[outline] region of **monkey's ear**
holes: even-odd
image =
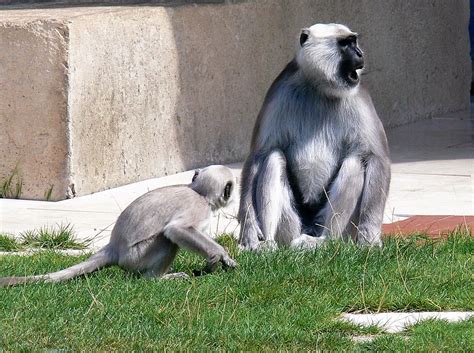
[[[224,192],[224,200],[226,201],[230,198],[232,190],[233,183],[232,182],[228,182],[225,187]]]
[[[300,36],[300,44],[302,47],[307,40],[309,36],[309,31],[306,29],[302,29]]]

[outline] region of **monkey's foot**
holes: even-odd
[[[253,252],[266,251],[273,251],[277,249],[278,247],[275,241],[269,240],[265,241],[257,241],[250,244],[239,244],[238,247],[240,251],[249,251]]]
[[[161,276],[160,279],[188,279],[189,277],[190,276],[183,272],[179,272],[175,273],[171,273]]]
[[[257,248],[254,250],[259,252],[262,251],[276,251],[278,248],[278,244],[273,240],[264,240],[266,241],[261,241],[259,242]]]
[[[325,243],[326,239],[325,237],[318,237],[310,236],[306,234],[302,234],[301,236],[294,239],[292,241],[289,248],[301,250],[312,249],[319,247]]]

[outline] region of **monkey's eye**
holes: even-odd
[[[228,200],[231,194],[232,188],[232,184],[233,186],[232,182],[228,182],[225,187],[224,192],[224,199],[227,200]]]
[[[354,35],[352,35],[338,40],[338,44],[342,47],[346,47],[357,43],[357,37]]]
[[[198,176],[199,174],[199,170],[196,170],[194,175],[192,179],[192,182],[194,182]]]
[[[307,40],[309,36],[309,34],[307,30],[303,30],[300,36],[300,45],[303,46],[303,45]]]

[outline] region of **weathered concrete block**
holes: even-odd
[[[9,21],[3,20],[7,17],[4,13],[0,14],[0,53],[0,184],[17,166],[24,182],[23,196],[29,198],[42,198],[53,183],[56,198],[64,198],[70,181],[69,165],[70,157],[68,120],[68,27],[66,23],[52,19],[47,21],[29,21],[25,18],[16,17]]]
[[[272,81],[294,54],[299,29],[317,22],[341,22],[362,33],[361,44],[367,55],[367,69],[363,79],[371,90],[378,112],[386,126],[393,126],[448,112],[467,109],[469,104],[470,68],[468,35],[469,5],[468,0],[424,0],[412,2],[365,0],[315,0],[257,0],[229,2],[224,4],[159,7],[108,7],[4,10],[0,14],[0,181],[18,164],[24,179],[24,198],[42,198],[49,185],[54,184],[54,199],[63,199],[69,194],[82,195],[128,183],[213,163],[226,163],[240,160],[247,154],[252,127],[266,91]]]

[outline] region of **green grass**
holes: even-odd
[[[54,186],[52,183],[49,188],[48,187],[44,193],[44,199],[45,201],[49,201],[51,200],[54,187]]]
[[[64,225],[62,224],[55,227],[44,226],[36,230],[29,230],[21,233],[19,239],[15,239],[13,236],[6,234],[0,234],[0,251],[20,251],[28,248],[45,249],[84,249],[88,246],[87,242],[81,242],[76,239],[73,228],[70,224]]]
[[[11,173],[0,185],[0,198],[10,198],[19,199],[21,195],[23,186],[23,182],[21,177],[19,171],[18,167],[15,168]]]
[[[0,198],[4,198],[19,199],[22,194],[24,184],[18,165],[12,171],[9,176],[4,179],[0,184]],[[52,199],[54,186],[55,185],[51,184],[46,189],[43,197],[45,201],[49,201]]]
[[[7,252],[18,251],[22,250],[25,248],[20,244],[22,243],[12,236],[14,235],[4,234],[0,234],[0,251],[9,251]]]
[[[365,351],[387,351],[410,352],[426,351],[431,352],[472,352],[474,349],[474,318],[471,319],[457,323],[450,323],[440,320],[427,320],[408,328],[406,332],[401,335],[381,335],[376,337],[374,341],[360,345]]]
[[[76,351],[140,351],[144,350],[163,351],[237,351],[312,351],[316,350],[345,351],[473,351],[473,320],[462,323],[424,322],[399,335],[382,333],[376,328],[361,328],[335,320],[343,312],[366,312],[440,310],[474,310],[473,268],[474,238],[459,235],[437,242],[417,237],[406,239],[389,238],[382,249],[357,248],[349,244],[332,243],[316,251],[298,252],[283,249],[270,253],[238,253],[235,243],[227,237],[221,241],[230,246],[230,252],[240,264],[237,269],[187,280],[159,281],[132,276],[115,267],[61,284],[36,284],[0,289],[0,349],[7,351],[34,351],[42,349],[66,349]],[[46,252],[29,257],[5,256],[0,259],[0,276],[38,274],[61,269],[84,259]],[[203,260],[184,251],[176,259],[174,270],[189,272],[203,264]],[[354,343],[352,336],[374,334],[378,337],[371,343]]]

